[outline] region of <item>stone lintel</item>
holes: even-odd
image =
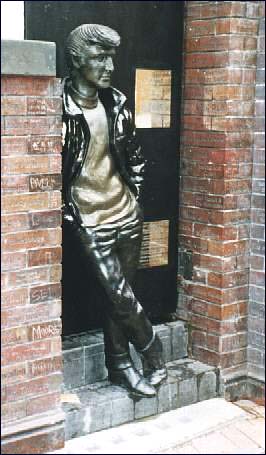
[[[30,40],[1,40],[1,75],[14,75],[37,76],[56,76],[56,44],[53,42],[49,42]]]

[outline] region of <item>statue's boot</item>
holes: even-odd
[[[156,391],[154,387],[139,373],[133,365],[128,353],[117,355],[109,355],[108,378],[114,384],[124,386],[128,390],[133,393],[137,395],[147,397],[151,397],[156,395]]]
[[[157,334],[154,333],[153,337],[149,344],[143,349],[139,351],[142,359],[143,367],[143,371],[144,377],[148,379],[150,384],[155,387],[159,386],[167,377],[167,371],[163,357],[162,343]]]

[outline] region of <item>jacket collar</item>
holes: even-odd
[[[106,89],[99,90],[99,98],[103,104],[106,110],[116,111],[118,112],[127,99],[125,95],[114,87],[110,87]],[[74,101],[70,94],[69,89],[72,80],[68,77],[63,80],[63,99],[64,109],[66,114],[72,117],[83,115],[82,110]]]

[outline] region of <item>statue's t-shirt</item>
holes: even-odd
[[[112,223],[132,214],[137,204],[135,197],[117,171],[109,150],[109,139],[107,118],[105,110],[99,99],[97,107],[92,109],[82,108],[84,116],[88,124],[90,131],[90,140],[86,158],[80,174],[76,179],[72,188],[72,196],[79,210],[82,222],[84,226],[96,226],[100,224]]]

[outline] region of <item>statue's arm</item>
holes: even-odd
[[[144,176],[146,163],[143,152],[137,137],[136,130],[133,120],[131,111],[126,108],[124,113],[127,123],[127,129],[126,127],[127,135],[126,153],[127,157],[127,171],[133,184],[135,185],[137,193],[137,200],[141,193],[142,188],[144,180]]]

